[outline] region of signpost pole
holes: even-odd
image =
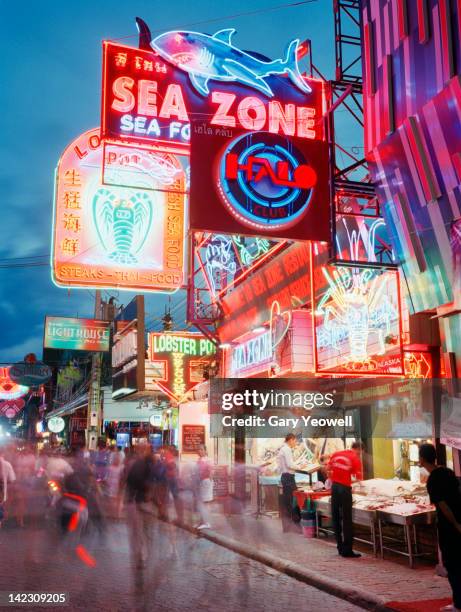
[[[92,358],[92,365],[90,383],[88,398],[87,433],[87,448],[90,450],[96,450],[97,446],[100,428],[101,410],[101,364],[102,356],[101,352],[96,352]],[[95,308],[94,313],[95,319],[101,319],[101,291],[96,289],[95,296]]]

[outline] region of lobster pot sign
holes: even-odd
[[[52,273],[54,282],[59,286],[104,287],[146,291],[174,291],[183,285],[184,271],[184,215],[188,157],[159,149],[145,154],[142,164],[136,163],[140,152],[129,155],[124,148],[125,159],[133,159],[136,166],[136,181],[126,182],[126,176],[117,177],[117,166],[112,172],[110,182],[103,183],[102,172],[104,154],[98,129],[93,129],[80,136],[67,147],[58,165],[56,176],[54,212]]]

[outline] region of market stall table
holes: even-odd
[[[416,529],[418,525],[429,525],[435,523],[436,514],[435,510],[428,509],[407,514],[402,513],[403,509],[399,512],[391,507],[377,511],[379,539],[379,543],[382,559],[385,550],[408,557],[409,561],[409,567],[414,568],[414,558],[424,556],[424,553],[419,552]],[[383,525],[387,523],[402,526],[404,535],[404,542],[406,550],[401,550],[384,544],[385,540],[397,541],[396,539],[383,536]],[[410,504],[405,505],[410,506]]]

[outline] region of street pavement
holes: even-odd
[[[28,607],[22,609],[102,611],[170,611],[275,612],[282,610],[351,612],[360,608],[305,584],[184,530],[155,520],[153,525],[154,537],[149,559],[144,569],[137,569],[132,561],[125,522],[109,522],[106,536],[102,539],[98,533],[92,533],[82,540],[88,555],[85,562],[77,555],[73,546],[64,542],[52,523],[20,529],[11,522],[5,524],[0,531],[0,591],[68,592],[70,601],[67,607]]]
[[[420,602],[423,609],[428,609],[425,602],[447,599],[447,603],[451,601],[451,590],[446,578],[436,575],[434,563],[426,560],[418,560],[414,569],[410,569],[408,562],[404,557],[386,553],[386,558],[375,557],[370,546],[357,544],[354,548],[362,553],[362,557],[358,559],[344,559],[337,554],[334,538],[306,539],[299,534],[282,532],[280,519],[262,516],[257,518],[248,514],[225,516],[221,511],[212,513],[210,521],[213,529],[207,533],[219,542],[220,535],[237,542],[249,549],[256,550],[279,561],[282,564],[286,562],[295,564],[312,576],[318,576],[320,581],[329,580],[345,595],[354,589],[358,589],[367,595],[369,599],[381,605],[391,602]],[[434,604],[432,609],[437,610],[441,607]],[[415,603],[415,611],[419,607]]]

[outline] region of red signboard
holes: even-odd
[[[310,259],[309,245],[303,243],[297,243],[286,249],[275,258],[265,264],[256,272],[245,280],[228,295],[223,296],[221,303],[224,313],[223,322],[218,331],[221,342],[229,342],[239,337],[251,328],[267,322],[270,318],[272,303],[277,300],[282,312],[305,303],[310,297],[309,263]]]
[[[182,453],[197,453],[198,450],[205,445],[205,426],[201,425],[182,425]]]
[[[191,159],[190,228],[194,230],[301,240],[329,241],[328,149],[323,130],[324,92],[323,81],[301,76],[296,57],[299,41],[291,41],[284,61],[263,61],[236,48],[231,42],[231,37],[218,32],[212,37],[191,32],[171,32],[151,40],[152,52],[104,41],[101,139],[140,145],[148,143],[153,149],[168,145],[187,151],[190,140]],[[115,171],[115,184],[138,185],[136,172],[104,163],[104,181],[113,184]],[[124,160],[132,155],[150,161],[142,150],[125,153],[112,150],[112,158]],[[212,67],[206,60],[219,52]]]
[[[193,230],[304,240],[326,241],[330,240],[328,201],[328,151],[323,132],[323,116],[324,94],[322,81],[302,77],[295,83],[284,75],[270,80],[270,90],[259,90],[254,83],[245,85],[238,79],[227,82],[213,83],[213,88],[206,96],[190,98],[194,118],[191,133],[191,188],[190,225]]]
[[[327,144],[320,140],[303,139],[264,132],[238,133],[231,138],[226,135],[209,136],[194,130],[192,134],[191,181],[190,225],[193,230],[205,230],[235,234],[257,235],[275,238],[328,241],[330,237],[329,219],[328,164]]]
[[[101,135],[103,139],[120,139],[140,143],[174,143],[187,144],[190,139],[190,125],[185,96],[184,76],[177,73],[174,67],[164,61],[152,51],[148,51],[103,41],[103,78]]]

